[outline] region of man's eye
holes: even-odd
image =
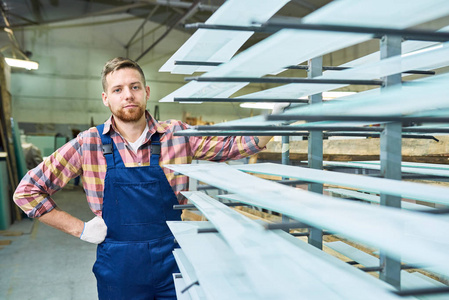
[[[120,92],[120,89],[116,89],[112,92],[116,93]]]
[[[139,88],[139,86],[134,86],[132,87],[134,90],[138,90]]]

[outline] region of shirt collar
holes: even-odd
[[[166,129],[158,123],[148,111],[145,111],[145,114],[149,130],[149,136],[150,136],[156,132],[162,134],[166,132]],[[104,127],[103,134],[109,134],[111,130],[118,133],[118,131],[115,126],[115,122],[112,114],[109,119],[104,123]]]

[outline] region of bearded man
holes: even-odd
[[[112,114],[105,123],[82,132],[75,138],[56,151],[35,168],[29,171],[18,186],[13,200],[28,216],[88,242],[97,244],[97,260],[93,268],[97,281],[99,299],[176,299],[172,275],[178,271],[172,252],[175,246],[174,238],[166,224],[166,220],[180,220],[180,212],[173,210],[173,205],[186,202],[180,192],[188,189],[188,179],[184,176],[177,176],[163,165],[177,163],[189,163],[194,159],[217,161],[242,158],[256,153],[264,147],[271,137],[190,137],[174,136],[175,132],[189,128],[188,124],[173,120],[158,123],[145,108],[150,95],[150,87],[145,84],[145,76],[139,65],[130,59],[118,57],[107,62],[103,68],[102,77],[103,90],[102,95],[103,104],[109,108]],[[95,216],[88,223],[59,209],[51,196],[78,175],[82,177],[83,185],[89,206]]]

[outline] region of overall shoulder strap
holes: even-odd
[[[104,156],[105,156],[107,163],[108,166],[114,166],[113,144],[113,142],[110,136],[108,135],[104,135],[103,132],[104,128],[104,124],[99,124],[101,125],[96,126],[100,136],[102,144],[102,151]]]
[[[150,161],[150,165],[159,165],[159,161],[161,152],[160,135],[160,134],[156,132],[152,135],[151,140],[150,150],[151,154]]]

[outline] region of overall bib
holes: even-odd
[[[179,211],[173,210],[173,205],[178,203],[177,199],[159,163],[160,150],[159,133],[154,133],[151,139],[151,148],[150,166],[126,168],[118,151],[109,135],[103,135],[104,124],[97,127],[101,137],[103,146],[103,152],[107,161],[103,205],[103,218],[108,228],[105,241],[97,247],[97,259],[92,269],[97,279],[99,299],[129,300],[152,299],[176,299],[172,273],[179,272],[172,253],[175,246],[174,238],[166,223],[167,220],[181,220]]]

